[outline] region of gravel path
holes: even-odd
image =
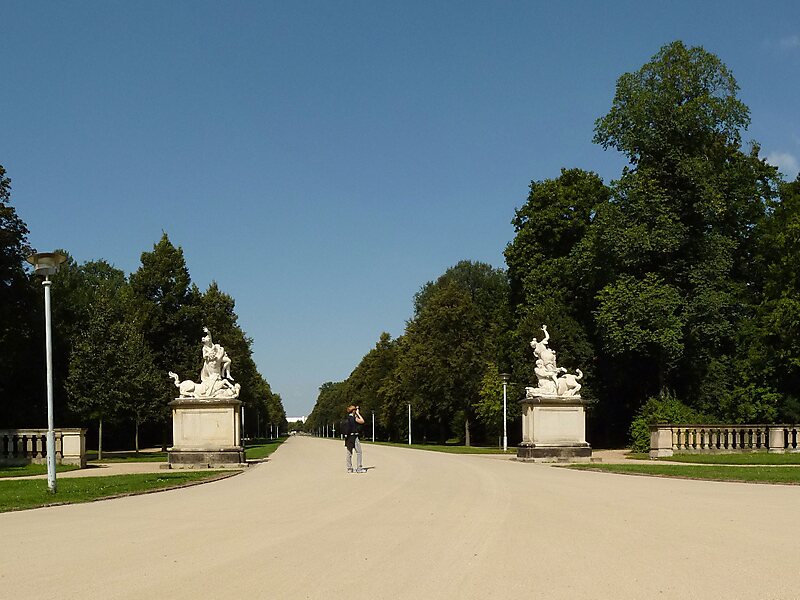
[[[2,597],[220,599],[244,597],[286,599],[492,599],[496,598],[587,599],[644,599],[656,597],[697,597],[793,599],[800,597],[800,571],[798,567],[800,486],[756,485],[649,478],[574,471],[538,464],[523,464],[489,455],[455,455],[364,444],[366,475],[345,474],[342,442],[297,436],[284,443],[267,462],[226,480],[173,491],[85,504],[0,514],[0,527],[7,551],[0,563]]]

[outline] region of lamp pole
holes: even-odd
[[[412,443],[411,428],[411,404],[409,401],[408,406],[408,443],[409,447]]]
[[[51,299],[50,292],[51,282],[49,276],[55,273],[60,265],[66,260],[66,256],[58,253],[35,253],[25,259],[34,267],[36,274],[44,276],[43,284],[44,290],[45,320],[46,364],[47,403],[48,419],[48,427],[46,439],[46,455],[48,480],[48,489],[50,493],[56,493],[57,489],[53,405],[52,345],[51,320]]]
[[[501,373],[500,375],[502,379],[503,385],[503,452],[507,452],[507,386],[510,379],[511,375],[507,373]]]
[[[372,411],[372,441],[374,444],[375,440],[375,413],[376,412]]]

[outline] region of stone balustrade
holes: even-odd
[[[783,424],[769,425],[758,424],[718,425],[691,425],[659,424],[650,426],[651,441],[649,454],[651,458],[668,457],[676,453],[730,453],[754,451],[767,451],[771,453],[800,452],[800,426]]]
[[[42,464],[46,463],[47,452],[46,447],[47,429],[11,429],[9,430],[0,430],[0,464],[13,465],[21,465],[33,463]],[[56,463],[78,465],[82,468],[86,466],[86,446],[85,441],[86,429],[75,428],[54,429]]]

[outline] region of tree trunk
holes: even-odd
[[[470,448],[471,444],[470,429],[470,425],[469,418],[465,416],[465,446]]]
[[[103,421],[102,416],[99,420],[98,441],[98,460],[102,460],[102,453],[103,425]]]
[[[139,455],[139,420],[138,415],[135,419],[135,454]]]

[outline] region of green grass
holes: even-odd
[[[599,471],[611,473],[645,475],[708,480],[763,483],[800,484],[800,468],[789,466],[736,466],[714,465],[676,465],[654,464],[582,464],[565,466],[565,468]]]
[[[27,464],[29,465],[13,466],[4,466],[0,467],[0,478],[11,477],[16,477],[47,474],[47,466],[42,464]],[[56,472],[59,473],[78,469],[78,465],[56,465]]]
[[[87,461],[104,463],[139,462],[167,462],[167,452],[139,452],[138,454],[134,451],[121,451],[103,452],[103,460],[97,460],[97,451],[93,451],[87,452]]]
[[[727,454],[677,454],[671,457],[658,460],[669,460],[674,462],[727,465],[800,465],[800,453],[772,454],[765,452],[751,452],[747,453]]]
[[[139,494],[213,480],[232,475],[240,471],[192,471],[188,471],[94,477],[79,477],[57,480],[57,494],[49,494],[45,480],[8,480],[0,481],[0,512],[35,508],[57,504],[83,503],[106,498]]]
[[[246,460],[266,458],[280,446],[287,438],[282,436],[281,438],[269,440],[265,439],[255,439],[248,442],[246,446]]]
[[[409,447],[408,443],[396,442],[384,442],[376,441],[375,444],[388,446],[408,448],[458,454],[504,454],[501,448],[495,447],[485,447],[444,444],[424,444],[412,443]],[[516,453],[516,449],[510,446],[508,450],[505,454],[512,455]],[[373,443],[363,438],[362,438],[362,442]]]

